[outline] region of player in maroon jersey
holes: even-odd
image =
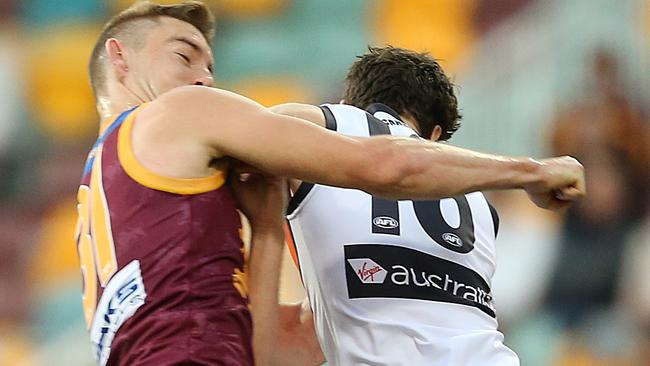
[[[90,75],[101,120],[100,137],[89,155],[79,193],[77,237],[84,284],[84,310],[98,364],[119,365],[163,365],[172,364],[237,365],[268,364],[273,350],[278,321],[277,286],[281,241],[278,184],[254,176],[249,188],[241,191],[239,207],[226,180],[232,175],[229,163],[233,158],[275,175],[337,186],[357,188],[389,198],[439,198],[477,190],[523,188],[540,207],[562,207],[584,194],[584,179],[581,164],[568,157],[543,160],[519,159],[483,154],[432,142],[383,136],[363,139],[342,136],[299,119],[276,114],[249,99],[227,91],[212,88],[212,54],[209,46],[213,25],[211,13],[200,2],[163,6],[144,2],[133,6],[111,19],[98,39],[90,61]],[[249,276],[245,268],[237,207],[252,215],[253,247]],[[282,355],[295,362],[297,353]],[[303,365],[315,361],[307,357]]]

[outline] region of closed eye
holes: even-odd
[[[175,54],[182,58],[185,62],[190,63],[190,61],[189,57],[184,54],[177,52],[175,52]]]

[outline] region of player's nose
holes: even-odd
[[[213,86],[213,77],[211,74],[201,75],[201,77],[196,78],[193,84],[196,85],[202,86],[206,86],[210,87]]]

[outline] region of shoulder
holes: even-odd
[[[214,125],[245,119],[247,114],[259,114],[267,111],[265,107],[243,96],[226,90],[202,86],[183,86],[171,90],[161,95],[151,102],[146,110],[147,116],[155,118],[164,126],[165,120],[177,128],[193,129],[193,126],[201,131],[208,125]]]
[[[201,86],[181,86],[173,89],[159,96],[152,104],[159,105],[162,107],[175,108],[184,112],[193,112],[189,107],[196,106],[204,107],[202,109],[208,108],[227,107],[231,105],[244,104],[251,103],[257,106],[260,105],[240,95],[227,90]]]
[[[214,94],[209,88],[192,86],[185,86],[173,89],[159,96],[151,102],[149,102],[147,108],[140,113],[140,119],[147,120],[156,119],[158,126],[166,120],[178,121],[180,119],[195,120],[194,115],[198,113],[202,109],[197,107],[205,103],[206,100],[220,99],[219,96]]]

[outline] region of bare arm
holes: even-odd
[[[279,327],[278,311],[280,311],[278,303],[279,280],[282,256],[284,245],[283,217],[286,206],[286,185],[282,179],[266,177],[258,174],[252,174],[246,182],[238,180],[233,180],[233,188],[241,208],[251,224],[251,250],[248,281],[250,306],[253,323],[253,348],[256,365],[269,365],[273,355]]]
[[[325,128],[326,124],[325,116],[320,108],[312,105],[297,103],[286,103],[269,107],[269,109],[274,113],[299,118],[317,125]],[[296,192],[302,182],[300,179],[290,178],[289,182],[292,192]]]
[[[568,204],[576,198],[584,195],[584,182],[582,176],[575,184],[563,186],[549,192],[544,188],[532,184],[519,187],[526,189],[532,201],[541,207],[552,208],[560,208]],[[268,108],[275,113],[295,117],[308,121],[318,126],[325,127],[326,123],[325,117],[321,109],[316,106],[298,103],[285,103]],[[548,159],[537,162],[531,161],[533,164],[538,162],[542,166],[538,169],[541,174],[554,175],[552,171],[555,164],[564,165],[574,165],[581,172],[581,166],[575,162],[570,158]],[[302,181],[296,179],[290,180],[293,191],[295,191]],[[459,149],[458,152],[467,152],[467,150]]]
[[[238,179],[233,180],[233,187],[242,211],[249,220],[252,232],[248,282],[251,313],[253,321],[253,347],[255,360],[258,365],[298,366],[321,365],[325,360],[315,333],[313,316],[307,302],[292,304],[279,304],[279,280],[284,243],[284,214],[286,207],[286,187],[281,179],[266,177],[259,174],[251,174],[245,182]]]
[[[253,347],[256,364],[261,365],[269,365],[274,354],[279,330],[279,323],[278,312],[280,311],[278,303],[279,281],[282,253],[285,237],[266,234],[253,234],[251,240],[251,251],[249,277],[249,291],[251,315],[253,322]]]
[[[285,103],[269,107],[269,110],[274,113],[299,118],[322,127],[326,127],[326,122],[325,117],[320,107],[317,106],[299,103]]]
[[[315,366],[320,365],[325,362],[325,358],[322,352],[316,336],[313,319],[313,315],[306,301],[302,303],[292,304],[281,304],[279,315],[279,328],[276,345],[273,352],[271,365],[278,366]]]
[[[186,150],[196,153],[196,146],[203,146],[206,157],[230,156],[277,175],[337,186],[361,189],[370,193],[393,198],[440,198],[477,190],[524,188],[530,193],[545,195],[535,203],[552,207],[562,202],[551,202],[554,190],[564,190],[563,200],[571,200],[584,194],[584,180],[581,165],[573,159],[567,158],[548,161],[538,161],[527,158],[520,159],[480,153],[434,142],[388,136],[379,136],[368,138],[350,138],[318,127],[301,119],[276,114],[251,100],[226,91],[201,87],[182,87],[165,94],[144,111],[157,118],[156,124],[149,127],[172,135],[174,143],[192,146]],[[570,186],[576,190],[566,190]]]

